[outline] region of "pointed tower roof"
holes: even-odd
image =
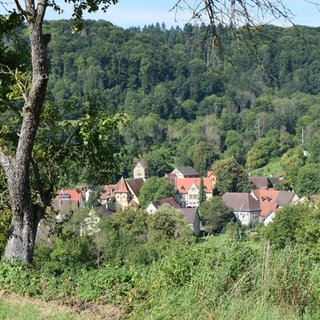
[[[116,193],[129,193],[129,191],[126,183],[124,178],[122,176],[118,184],[116,189]]]

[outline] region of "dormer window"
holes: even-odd
[[[59,193],[59,198],[66,199],[67,199],[71,198],[70,194],[65,193],[61,193],[60,195]]]

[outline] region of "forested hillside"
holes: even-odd
[[[287,178],[284,188],[299,188],[296,178],[299,168],[306,167],[312,171],[319,159],[320,147],[319,130],[320,110],[320,58],[318,54],[320,37],[320,29],[307,27],[287,28],[264,26],[247,34],[246,43],[241,45],[230,36],[227,27],[220,30],[222,46],[216,47],[212,45],[210,34],[205,26],[196,27],[191,25],[170,30],[159,24],[139,28],[123,29],[105,21],[86,21],[81,34],[72,34],[71,29],[72,21],[63,20],[46,22],[45,30],[52,35],[49,48],[51,71],[49,86],[51,99],[59,105],[72,105],[68,112],[62,115],[67,119],[76,119],[89,100],[99,101],[109,113],[120,111],[129,115],[130,125],[122,130],[126,148],[128,152],[122,174],[130,175],[134,156],[144,157],[148,162],[152,175],[162,175],[176,166],[191,165],[202,174],[210,168],[210,159],[233,157],[250,172],[267,164],[274,159],[281,159],[282,167]]]

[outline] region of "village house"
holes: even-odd
[[[99,202],[104,205],[108,203],[115,195],[114,193],[116,188],[116,185],[112,184],[113,185],[106,185],[102,187],[102,191],[99,196]]]
[[[183,207],[196,208],[199,206],[199,195],[201,182],[201,178],[203,181],[203,185],[207,201],[212,197],[212,179],[209,177],[202,178],[196,177],[198,178],[182,178],[176,179],[175,183],[175,187],[178,193],[179,198],[178,201],[180,207],[185,208]]]
[[[251,181],[253,182],[256,188],[249,193],[239,193],[227,192],[222,197],[226,205],[233,209],[238,221],[243,225],[254,224],[260,222],[266,225],[272,221],[276,214],[276,213],[283,205],[295,203],[299,199],[294,191],[281,191],[273,188],[273,183],[277,181],[276,179],[272,180],[266,177],[254,177]]]
[[[139,160],[133,170],[133,177],[134,179],[138,179],[142,178],[145,181],[149,176],[149,172],[148,168],[145,163],[141,160],[140,161]]]
[[[54,198],[53,202],[53,206],[54,210],[58,211],[62,211],[64,209],[77,208],[82,206],[85,202],[87,197],[87,193],[88,191],[84,188],[80,187],[82,188],[72,189],[62,189],[57,192],[57,196]]]
[[[172,172],[165,175],[165,178],[169,181],[172,186],[176,188],[176,183],[177,179],[188,178],[199,178],[200,176],[192,167],[188,166],[186,167],[181,167],[175,168]]]
[[[143,161],[138,161],[136,165],[133,170],[133,179],[124,179],[123,176],[117,184],[107,185],[103,186],[103,189],[99,196],[99,202],[105,206],[112,198],[115,202],[115,206],[125,207],[133,205],[133,206],[138,207],[139,205],[139,200],[140,190],[145,181],[148,177],[148,169]]]
[[[273,188],[263,188],[257,189],[252,190],[250,194],[258,201],[261,211],[259,215],[259,221],[266,225],[272,221],[275,216],[277,211],[283,206],[287,204],[292,204],[299,200],[298,197],[294,191],[280,191]]]
[[[180,179],[181,178],[196,178],[200,177],[198,173],[192,167],[188,166],[186,167],[179,167],[175,169],[170,173],[175,176]]]
[[[141,178],[137,179],[126,180],[122,177],[119,182],[116,186],[114,192],[115,202],[116,206],[127,207],[132,205],[136,207],[139,207],[139,200],[138,198],[140,194],[140,190],[144,182],[145,181]]]
[[[261,209],[257,200],[248,193],[226,192],[222,197],[223,201],[228,207],[232,208],[237,219],[241,225],[257,224],[259,221],[259,216]]]
[[[173,208],[178,209],[180,209],[180,207],[177,203],[174,198],[170,197],[168,198],[167,198],[160,200],[153,201],[147,206],[146,211],[150,214],[152,214],[156,212],[161,205],[166,204],[167,204]]]

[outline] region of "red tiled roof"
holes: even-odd
[[[280,191],[276,190],[272,188],[268,188],[270,189],[259,189],[253,190],[251,191],[254,197],[261,203],[275,203]]]
[[[72,201],[81,201],[82,199],[82,193],[77,191],[78,190],[73,190],[67,189],[69,190],[63,189],[61,190],[59,190],[58,193],[57,197],[61,199],[66,199]]]
[[[291,191],[279,191],[272,188],[268,188],[270,189],[260,189],[252,190],[251,192],[255,198],[259,201],[259,203],[261,210],[260,217],[264,217],[268,216],[271,211],[275,211],[276,210],[281,206],[285,204],[289,204],[290,203],[292,198],[294,197],[295,193]]]
[[[115,192],[116,193],[129,193],[129,191],[126,183],[123,177],[122,176],[119,182],[116,187]]]
[[[259,216],[264,218],[265,217],[269,215],[271,211],[276,211],[278,207],[277,204],[273,203],[260,203],[261,212],[260,212]]]
[[[193,183],[197,186],[198,189],[200,189],[200,184],[201,178],[179,178],[181,179],[176,179],[176,189],[177,189],[179,193],[187,193]],[[207,177],[201,179],[203,179],[204,186],[206,190],[206,193],[212,193],[212,179]]]

